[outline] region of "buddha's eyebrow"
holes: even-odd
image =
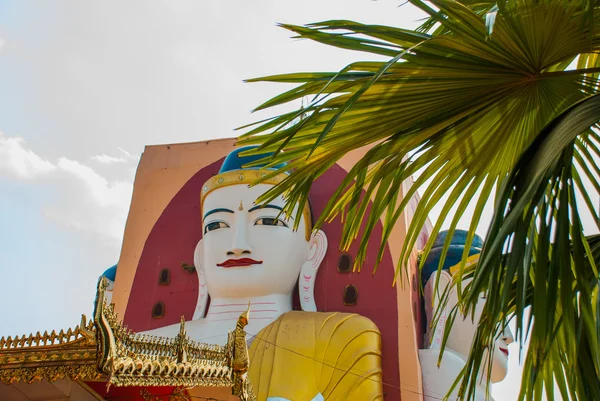
[[[247,211],[249,212],[256,211],[254,210],[266,208],[276,209],[280,211],[284,210],[280,207],[275,205],[268,204],[266,205],[258,205],[251,208]]]
[[[230,213],[233,214],[234,212],[234,211],[229,209],[223,208],[216,208],[218,209],[214,209],[206,213],[203,218],[206,219],[206,217],[212,214],[220,212]]]

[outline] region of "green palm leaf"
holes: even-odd
[[[581,145],[577,135],[600,120],[600,95],[593,95],[570,108],[552,121],[537,137],[521,157],[501,190],[495,215],[477,268],[473,270],[473,280],[464,296],[463,305],[468,310],[474,307],[482,291],[489,294],[465,372],[467,379],[462,383],[461,392],[469,397],[473,384],[477,382],[481,361],[474,350],[492,349],[498,331],[504,328],[513,313],[517,316],[517,337],[522,337],[524,330],[524,310],[531,306],[530,349],[526,359],[521,396],[528,399],[539,399],[536,388],[559,381],[567,374],[566,382],[568,386],[561,388],[563,398],[567,399],[567,387],[571,392],[572,399],[600,400],[600,370],[598,303],[598,270],[596,264],[600,260],[599,235],[587,239],[583,236],[575,196],[575,185],[573,176],[576,171],[574,152]]]
[[[475,204],[469,229],[474,233],[488,199],[496,199],[497,211],[474,284],[464,290],[463,311],[470,311],[479,291],[488,290],[487,319],[481,326],[476,344],[489,344],[493,331],[514,313],[521,320],[525,307],[532,305],[535,318],[530,327],[531,347],[539,356],[527,359],[526,370],[533,373],[531,381],[524,381],[524,396],[537,398],[545,384],[562,370],[567,377],[558,387],[586,400],[592,377],[598,377],[597,349],[591,346],[590,312],[566,303],[594,295],[582,283],[583,272],[572,266],[591,256],[579,220],[579,207],[587,208],[597,217],[589,189],[598,191],[599,134],[588,127],[598,120],[581,124],[561,143],[559,134],[548,134],[559,115],[576,120],[570,107],[598,92],[600,37],[599,4],[586,2],[512,0],[497,3],[411,0],[431,17],[417,30],[362,24],[350,21],[328,21],[304,26],[282,25],[299,36],[329,45],[391,57],[388,62],[356,62],[338,72],[293,73],[250,80],[299,84],[294,88],[268,101],[256,109],[263,109],[307,98],[308,106],[247,127],[240,142],[261,145],[259,152],[277,152],[269,160],[272,166],[285,162],[293,171],[286,180],[263,196],[262,202],[285,193],[289,201],[286,212],[293,213],[292,204],[305,202],[312,183],[346,153],[370,144],[370,150],[351,170],[326,207],[316,226],[339,215],[345,219],[342,246],[347,248],[357,237],[362,222],[366,227],[361,237],[356,266],[360,270],[372,229],[380,219],[384,226],[380,256],[394,225],[413,194],[420,189],[423,195],[408,229],[399,266],[404,266],[423,226],[435,207],[443,206],[424,253],[428,253],[434,239],[446,220],[453,231],[470,204]],[[473,349],[463,385],[473,385],[483,357],[483,348]],[[513,181],[515,168],[537,186],[535,190],[516,192]],[[573,369],[582,350],[572,344],[581,344],[592,356],[586,370]],[[506,251],[507,240],[516,248],[508,263],[501,265],[498,252]],[[546,152],[524,162],[522,157],[533,155],[533,148],[543,145]],[[402,188],[402,182],[416,174],[415,182],[406,193]],[[525,162],[534,163],[526,171],[544,171],[544,176],[524,174]],[[518,201],[523,208],[505,215],[506,207]],[[583,197],[583,205],[576,205],[575,195]],[[373,199],[373,207],[367,216],[368,199]],[[577,69],[565,71],[577,59]],[[575,343],[582,335],[588,335],[587,341]],[[545,126],[543,139],[535,139]],[[365,187],[368,196],[359,196]],[[552,316],[546,319],[540,309]],[[543,215],[548,223],[539,224]],[[542,291],[541,281],[549,285]]]

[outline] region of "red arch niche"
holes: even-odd
[[[203,183],[213,175],[218,174],[223,158],[197,172],[172,199],[157,221],[147,239],[137,268],[124,319],[125,324],[134,331],[145,331],[179,322],[182,315],[188,320],[192,318],[198,295],[198,281],[195,273],[191,274],[181,267],[182,263],[193,264],[193,254],[196,244],[202,238],[200,211],[200,193]],[[337,219],[322,228],[328,239],[329,247],[316,279],[315,297],[318,310],[325,312],[335,311],[357,313],[370,318],[379,328],[382,334],[383,372],[385,399],[391,401],[400,401],[400,387],[398,349],[398,314],[396,288],[392,287],[394,266],[388,246],[376,275],[372,274],[383,226],[378,223],[371,237],[371,244],[368,249],[366,262],[362,272],[338,273],[337,264],[341,253],[339,249],[342,232],[341,220]],[[336,164],[315,182],[310,194],[314,215],[318,217],[335,190],[347,173]],[[359,293],[357,305],[346,306],[343,299],[344,290],[348,285],[354,285]],[[161,300],[165,305],[165,316],[160,319],[152,319],[151,314],[152,305]],[[171,284],[166,286],[158,286],[159,272],[165,268],[171,269]],[[354,258],[357,252],[357,243],[347,252]]]

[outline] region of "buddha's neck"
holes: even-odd
[[[228,321],[226,320],[236,321],[242,312],[246,311],[248,307],[248,303],[250,303],[250,312],[249,321],[259,323],[267,323],[276,319],[281,315],[292,310],[292,299],[291,294],[271,294],[258,297],[222,298],[212,298],[210,304],[206,318],[209,321]]]
[[[479,372],[477,384],[477,387],[482,393],[485,392],[485,388],[488,380],[487,372],[487,368],[482,367]],[[450,352],[457,356],[462,360],[464,364],[466,364],[469,356],[464,355],[449,348],[446,348],[444,352]],[[494,401],[494,399],[490,397],[489,401]]]

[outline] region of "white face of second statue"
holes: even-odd
[[[474,338],[483,309],[485,302],[485,297],[482,293],[476,307],[473,321],[470,315],[463,319],[459,314],[454,321],[446,343],[446,348],[458,353],[465,361],[470,352],[472,339]],[[492,382],[497,382],[501,381],[506,377],[508,368],[508,345],[515,341],[511,332],[508,328],[504,332],[499,334],[495,344],[495,348],[493,356],[492,376],[491,378]],[[437,306],[437,302],[432,305],[431,301],[433,294],[433,286],[436,281],[436,277],[437,273],[434,273],[427,282],[425,293],[426,310],[428,323],[428,328],[431,324],[431,320],[435,313]],[[439,295],[443,294],[444,290],[451,282],[451,277],[449,273],[444,271],[440,274],[439,287]],[[447,316],[458,301],[458,296],[455,287],[450,294],[448,300],[445,310]],[[463,280],[463,288],[469,283],[471,279]]]
[[[255,297],[273,294],[291,294],[303,265],[310,257],[310,247],[306,237],[306,223],[303,216],[297,231],[293,230],[294,221],[292,217],[278,216],[285,203],[281,196],[261,208],[255,204],[257,198],[273,186],[260,184],[250,188],[244,184],[228,186],[216,189],[206,196],[203,206],[203,239],[201,245],[201,259],[208,292],[212,298],[232,298]]]

